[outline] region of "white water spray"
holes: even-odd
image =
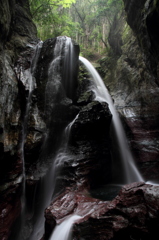
[[[73,226],[74,223],[78,220],[82,218],[81,216],[77,215],[72,215],[72,216],[68,218],[60,224],[55,227],[55,229],[52,234],[49,240],[68,240],[70,236],[71,230]]]
[[[114,130],[115,130],[117,140],[120,150],[121,154],[121,158],[123,163],[125,178],[126,183],[131,183],[137,181],[143,181],[143,179],[140,174],[135,164],[131,153],[127,142],[125,133],[119,117],[117,112],[115,108],[111,97],[103,81],[98,73],[92,65],[88,60],[80,56],[79,59],[85,66],[92,77],[94,81],[95,85],[92,90],[93,90],[96,96],[95,100],[99,101],[100,102],[106,102],[109,104],[109,108],[111,112],[113,117],[112,121]]]
[[[44,224],[45,220],[44,215],[45,208],[50,204],[55,189],[57,173],[63,165],[64,162],[69,160],[71,157],[67,152],[67,145],[69,136],[69,132],[71,128],[71,123],[66,128],[63,135],[61,139],[61,144],[59,149],[57,152],[56,156],[50,158],[50,162],[52,162],[52,166],[46,174],[46,175],[42,177],[39,191],[40,193],[38,199],[39,202],[38,209],[36,209],[34,229],[29,239],[30,240],[40,239],[44,232]],[[55,46],[52,53],[53,55],[52,61],[48,69],[48,80],[45,91],[45,108],[47,119],[50,124],[52,117],[52,111],[57,101],[56,97],[56,93],[64,91],[61,81],[61,73],[62,69],[61,67],[63,63],[63,57],[66,58],[66,55],[69,55],[71,58],[69,51],[73,54],[71,45],[72,43],[70,38],[64,37],[57,37]],[[46,138],[46,145],[50,143]],[[46,158],[49,156],[42,156],[42,158]]]

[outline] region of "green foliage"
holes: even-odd
[[[112,24],[115,16],[118,18],[122,11],[123,7],[123,1],[121,0],[91,0],[87,1],[87,3],[83,0],[77,0],[76,3],[71,6],[72,20],[78,22],[80,27],[80,34],[77,30],[76,37],[76,41],[82,46],[83,54],[84,52],[87,56],[89,51],[90,52],[95,51],[102,54],[105,50],[105,49],[109,48],[108,43],[108,41],[109,31]]]
[[[34,21],[37,26],[38,32],[38,36],[43,40],[50,37],[55,37],[61,35],[67,34],[71,29],[76,28],[76,24],[75,24],[71,21],[70,20],[68,16],[68,9],[75,0],[29,0],[32,16]]]
[[[91,52],[96,52],[99,54],[105,52],[105,50],[109,48],[108,39],[109,31],[112,24],[115,16],[118,18],[122,10],[123,6],[123,0],[60,0],[30,0],[30,6],[34,22],[37,25],[39,38],[43,40],[47,38],[54,37],[61,35],[66,35],[74,39],[78,43],[80,44],[83,54],[90,55],[91,57]]]

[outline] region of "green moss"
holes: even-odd
[[[125,23],[122,33],[122,40],[124,45],[126,42],[130,40],[130,30],[131,30],[129,25],[126,23]]]

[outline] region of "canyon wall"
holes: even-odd
[[[125,0],[124,5],[126,13],[123,13],[118,20],[115,18],[111,28],[109,36],[110,48],[108,56],[100,61],[101,65],[101,73],[104,77],[106,86],[108,87],[114,100],[114,103],[120,115],[126,130],[126,131],[134,157],[145,179],[157,180],[159,176],[159,139],[158,135],[159,129],[159,111],[158,107],[159,101],[158,58],[158,1],[142,1],[138,2]]]
[[[0,169],[0,213],[0,239],[8,239],[12,224],[20,213],[21,180],[22,166],[22,161],[19,150],[19,145],[22,133],[22,119],[24,118],[25,106],[27,95],[27,89],[18,77],[15,66],[19,64],[19,68],[21,68],[21,73],[30,67],[31,59],[37,42],[36,33],[36,28],[32,21],[30,12],[29,10],[28,1],[14,0],[0,1],[0,12],[1,16],[0,23],[1,32],[0,37],[0,87],[1,91],[0,98]]]

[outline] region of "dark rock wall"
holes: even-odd
[[[3,18],[1,18],[1,42],[0,46],[1,48],[0,57],[1,61],[0,72],[1,80],[0,82],[1,86],[0,109],[1,113],[0,122],[1,135],[0,139],[1,151],[1,156],[5,158],[5,161],[1,161],[2,166],[9,158],[4,156],[9,154],[12,158],[17,151],[18,140],[21,129],[21,120],[23,113],[22,111],[26,101],[25,96],[21,100],[22,91],[24,90],[22,84],[18,78],[15,72],[15,66],[18,60],[22,68],[29,69],[34,47],[28,46],[33,40],[36,41],[36,29],[33,23],[32,23],[30,14],[28,9],[23,8],[23,5],[18,1],[8,1],[4,4],[2,0],[0,11],[2,12]],[[2,174],[6,175],[3,167],[1,167]],[[6,163],[7,167],[11,165]],[[33,46],[37,43],[35,41]],[[3,181],[3,178],[0,180]]]
[[[158,143],[159,121],[158,94],[159,90],[158,85],[159,85],[158,74],[159,49],[158,40],[159,32],[158,28],[159,20],[159,14],[158,10],[159,6],[159,1],[141,1],[138,4],[134,1],[124,1],[127,18],[128,23],[132,29],[137,40],[143,61],[143,71],[142,68],[138,68],[141,72],[140,78],[138,79],[138,83],[141,84],[139,93],[140,97],[141,108],[139,116],[135,120],[131,121],[129,127],[134,126],[136,129],[134,134],[134,138],[133,145],[136,149],[137,158],[141,161],[146,163],[147,167],[144,169],[146,170],[145,175],[154,178],[158,179],[158,175],[159,147]],[[141,59],[137,66],[141,66]]]
[[[138,40],[139,45],[142,49],[145,55],[147,64],[157,79],[156,78],[157,83],[159,83],[157,74],[159,50],[158,43],[159,29],[158,31],[159,21],[159,2],[157,1],[148,1],[144,0],[137,3],[134,1],[128,1],[124,0],[125,8],[127,15],[127,21],[128,23],[135,33]]]
[[[0,112],[0,176],[1,174],[0,183],[0,223],[0,239],[7,239],[12,225],[20,212],[20,199],[21,191],[19,183],[22,181],[20,177],[22,168],[21,160],[18,154],[18,148],[22,125],[22,120],[24,112],[24,108],[26,99],[24,93],[25,93],[25,89],[23,85],[19,80],[15,72],[15,65],[19,57],[23,60],[23,64],[22,68],[27,68],[29,67],[33,52],[33,46],[36,45],[36,28],[32,21],[28,6],[28,1],[8,0],[4,1],[0,0],[0,15],[1,13],[0,26],[1,31],[0,38]],[[23,56],[25,51],[25,57]]]

